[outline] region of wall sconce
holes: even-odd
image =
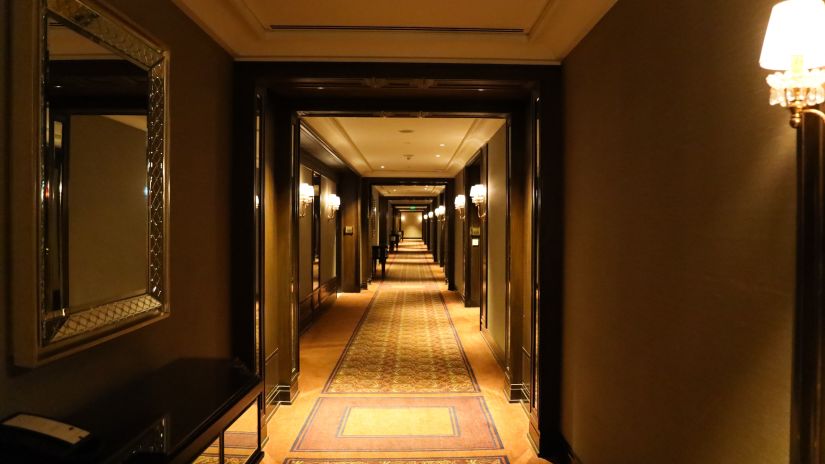
[[[340,197],[335,194],[327,194],[326,198],[327,210],[327,219],[331,221],[335,219],[336,213],[340,208],[341,201]]]
[[[466,206],[466,199],[465,195],[456,195],[454,202],[455,209],[458,219],[465,220]]]
[[[792,113],[790,123],[794,129],[800,126],[802,114],[817,114],[825,123],[825,113],[814,107],[825,102],[825,38],[825,3],[821,0],[786,0],[776,4],[773,8],[766,33],[760,58],[761,68],[777,71],[766,78],[771,88],[770,104],[788,108]]]
[[[312,185],[302,182],[299,186],[299,200],[300,202],[299,217],[303,217],[306,216],[308,206],[311,206],[314,200],[314,188]]]
[[[429,211],[425,217],[427,218],[425,219],[431,220],[433,219],[434,213],[431,211]]]
[[[446,207],[442,205],[438,206],[435,210],[435,215],[439,221],[440,222],[444,222],[446,219]]]
[[[475,204],[477,208],[477,214],[480,219],[484,219],[487,215],[486,200],[487,193],[486,188],[483,184],[476,184],[471,187],[470,194],[473,204]]]

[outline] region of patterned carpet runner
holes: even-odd
[[[284,464],[508,464],[508,459],[504,456],[478,456],[480,457],[460,458],[462,457],[438,458],[342,458],[338,459],[334,458],[290,458],[284,461]]]
[[[290,450],[301,457],[289,456],[283,464],[508,464],[507,458],[501,455],[503,444],[460,341],[439,287],[440,282],[434,274],[432,256],[420,240],[404,240],[388,264],[386,279],[379,286]],[[460,453],[458,457],[433,457],[445,452]],[[397,453],[417,453],[414,457],[402,458]],[[372,454],[368,457],[355,457],[363,453]]]
[[[324,393],[388,393],[411,394],[434,393],[474,393],[480,391],[430,267],[432,258],[421,242],[417,241],[401,245],[389,264],[387,277],[379,287],[371,303],[325,387]]]

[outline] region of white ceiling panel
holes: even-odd
[[[364,177],[406,177],[447,178],[454,177],[489,139],[507,122],[503,119],[485,118],[391,118],[369,117],[308,117],[301,120],[306,124],[349,165]]]

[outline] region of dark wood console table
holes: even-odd
[[[132,464],[157,463],[224,462],[224,441],[236,436],[244,438],[244,456],[231,455],[238,462],[257,463],[262,459],[260,426],[263,385],[260,378],[246,369],[227,360],[207,359],[180,359],[80,409],[71,415],[57,419],[90,431],[94,439],[84,451],[63,462],[80,463],[128,463]],[[36,462],[21,452],[19,459],[5,462]],[[4,451],[6,458],[17,453]],[[246,430],[237,430],[242,421]]]

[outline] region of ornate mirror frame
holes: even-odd
[[[167,85],[168,53],[132,26],[107,9],[87,0],[41,0],[11,3],[11,109],[14,116],[10,129],[10,203],[12,319],[12,340],[15,365],[26,367],[35,367],[101,343],[165,318],[169,315],[168,215],[169,185],[167,137]],[[55,18],[69,28],[146,70],[149,82],[147,122],[147,188],[149,241],[147,253],[148,273],[147,290],[144,294],[102,304],[78,311],[46,311],[45,282],[47,244],[45,238],[44,152],[47,147],[47,107],[45,99],[48,18]]]

